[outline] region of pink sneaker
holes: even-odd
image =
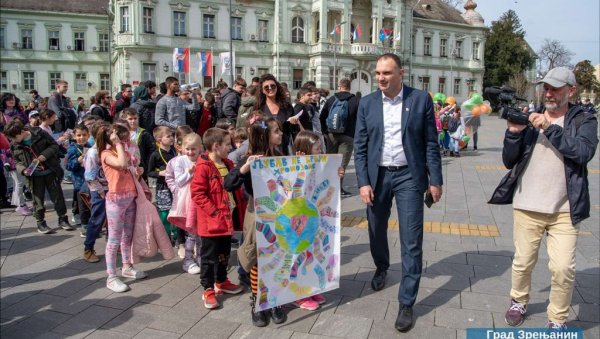
[[[320,305],[315,301],[311,298],[304,298],[293,302],[293,306],[294,305],[302,309],[312,311],[316,310],[320,308]]]
[[[24,216],[28,216],[32,215],[32,211],[31,210],[28,206],[24,205],[16,208],[15,211],[16,212]]]
[[[319,294],[311,297],[312,299],[320,305],[326,303],[326,298],[323,296]]]

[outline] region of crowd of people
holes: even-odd
[[[162,84],[147,81],[135,87],[124,83],[114,100],[107,91],[98,91],[87,108],[84,98],[68,99],[68,82],[58,79],[55,92],[43,99],[35,90],[25,108],[14,94],[4,93],[0,100],[0,206],[35,218],[39,234],[79,230],[83,241],[83,259],[91,264],[101,261],[95,250],[96,240],[106,233],[105,257],[108,289],[121,293],[131,288],[120,278],[143,279],[149,274],[134,267],[137,254],[159,248],[166,259],[179,254],[184,272],[200,275],[203,305],[210,310],[220,306],[218,295],[242,293],[244,284],[251,290],[253,324],[260,327],[287,321],[281,306],[255,313],[258,279],[254,202],[250,166],[258,157],[342,153],[343,161],[338,171],[342,196],[350,195],[341,185],[353,152],[361,200],[366,204],[371,255],[377,268],[370,285],[375,292],[384,288],[390,263],[387,236],[388,221],[393,199],[398,210],[402,263],[402,283],[398,292],[399,312],[394,326],[400,331],[408,331],[413,326],[413,310],[422,271],[423,195],[435,204],[442,196],[441,156],[460,157],[465,133],[472,135],[473,149],[477,150],[479,115],[464,119],[454,99],[435,103],[427,92],[403,85],[402,61],[394,53],[379,56],[375,72],[379,90],[363,98],[350,92],[350,79],[340,79],[335,95],[316,87],[314,81],[303,84],[293,101],[287,86],[269,73],[253,79],[250,84],[238,77],[230,88],[222,79],[214,89],[203,90],[196,84],[180,86],[178,78],[168,76]],[[555,259],[566,250],[573,255],[578,223],[590,215],[585,166],[595,152],[597,120],[578,106],[569,106],[568,99],[574,94],[575,78],[570,71],[557,71],[556,77],[545,77],[546,113],[531,113],[529,127],[508,123],[503,158],[507,168],[516,168],[517,174],[506,177],[490,203],[511,203],[515,188],[515,228],[522,227],[515,242],[518,252],[513,263],[513,288],[506,322],[513,327],[523,323],[527,303],[530,274],[544,229],[566,244],[555,244],[551,255],[553,282],[549,311],[549,327],[564,328],[574,280],[574,255]],[[550,168],[568,184],[553,190],[537,183],[534,176]],[[237,246],[239,286],[228,279],[227,269],[232,246]],[[322,294],[294,301],[294,306],[313,311],[326,301]],[[48,195],[58,216],[58,228],[50,227],[45,220],[45,200]],[[72,212],[69,220],[62,184],[73,184]],[[134,239],[134,228],[154,233],[155,245],[145,239]],[[546,213],[552,216],[539,221],[538,231],[524,230]],[[158,230],[143,223],[153,217],[161,222]],[[547,199],[531,206],[530,202],[545,194]],[[560,152],[565,154],[545,161],[539,159]],[[8,196],[8,177],[12,182],[12,195]],[[523,166],[531,156],[532,169]],[[532,143],[544,144],[533,151]],[[156,203],[148,208],[148,197]],[[117,260],[121,252],[120,276]],[[234,238],[235,232],[242,233],[241,239]],[[521,174],[528,180],[515,181]],[[26,203],[32,200],[33,211]]]

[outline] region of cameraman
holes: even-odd
[[[590,215],[590,201],[587,176],[587,163],[593,158],[598,142],[596,134],[597,120],[593,115],[586,112],[579,106],[569,104],[569,100],[576,92],[576,80],[572,71],[564,67],[558,67],[551,70],[540,82],[544,87],[545,112],[529,114],[529,125],[519,125],[509,121],[504,141],[503,162],[511,170],[503,179],[490,200],[492,204],[513,204],[514,225],[513,232],[515,251],[512,267],[511,305],[505,316],[506,323],[511,326],[520,326],[524,321],[530,294],[532,271],[536,263],[540,242],[547,232],[547,247],[549,258],[549,268],[552,276],[549,303],[547,310],[548,322],[547,327],[555,329],[565,329],[575,278],[575,249],[580,223]]]

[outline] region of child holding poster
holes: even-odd
[[[249,145],[248,156],[242,159],[235,168],[226,176],[224,184],[226,190],[232,191],[243,185],[245,191],[249,198],[244,220],[243,242],[238,251],[238,260],[245,271],[250,273],[251,288],[252,292],[251,303],[252,322],[254,326],[261,327],[267,326],[270,318],[277,324],[285,322],[287,318],[281,307],[276,307],[266,311],[255,312],[255,306],[258,283],[258,276],[255,221],[252,182],[250,172],[251,164],[258,158],[262,156],[282,156],[276,148],[282,144],[283,133],[281,123],[275,118],[264,119],[256,114],[247,119],[249,134]]]

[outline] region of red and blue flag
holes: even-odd
[[[198,54],[200,61],[200,72],[203,76],[212,77],[213,74],[212,69],[213,68],[212,61],[212,54],[211,50],[206,52],[199,52]]]
[[[190,69],[190,53],[189,48],[175,48],[173,54],[173,73],[189,73]]]

